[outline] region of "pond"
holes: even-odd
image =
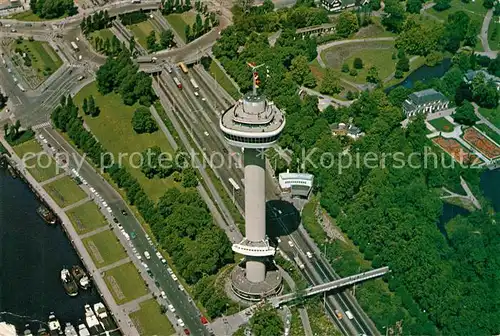
[[[430,80],[430,79],[442,77],[448,70],[452,64],[451,58],[445,58],[441,63],[434,66],[430,66],[424,65],[420,67],[411,73],[400,83],[385,89],[385,92],[388,93],[396,87],[401,86],[408,88],[412,88],[417,81],[425,82]]]

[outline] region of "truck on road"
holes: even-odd
[[[79,51],[79,48],[75,42],[71,41],[70,43],[72,47],[75,51]]]
[[[300,269],[304,269],[305,267],[301,260],[300,260],[298,256],[296,256],[295,255],[294,260]]]
[[[145,56],[141,56],[137,58],[137,62],[140,63],[155,63],[157,61],[157,57]]]
[[[27,91],[20,85],[22,84],[17,84],[18,88],[23,92]]]

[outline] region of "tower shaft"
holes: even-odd
[[[248,148],[244,148],[244,165],[245,187],[245,234],[247,239],[251,242],[260,242],[264,241],[266,237],[265,194],[265,159],[260,150]],[[263,258],[255,257],[251,257],[247,259],[247,269],[246,276],[249,281],[254,282],[261,282],[265,280],[266,272],[266,267]]]

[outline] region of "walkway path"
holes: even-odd
[[[323,94],[315,90],[304,87],[301,87],[301,89],[308,93],[308,94],[313,95],[324,97],[323,99],[331,100],[329,101],[332,102],[336,105],[343,106],[349,106],[354,102],[352,101],[344,101],[333,97],[328,95]]]
[[[88,196],[83,199],[64,208],[62,210],[65,212],[73,209],[88,202],[90,199],[90,197]]]
[[[129,314],[136,311],[140,309],[140,303],[141,303],[150,299],[154,296],[150,293],[149,293],[145,295],[121,305],[120,308],[128,314]]]
[[[484,18],[481,30],[480,38],[482,45],[483,48],[485,52],[489,52],[493,51],[490,48],[488,38],[488,33],[489,27],[493,14],[493,9],[489,9],[487,13]]]
[[[443,190],[449,194],[450,195],[442,196],[441,199],[452,198],[460,198],[470,202],[478,209],[482,209],[481,205],[470,189],[468,185],[461,175],[460,178],[460,182],[462,187],[466,193],[466,195],[462,195],[451,191],[448,189],[444,187],[442,187]]]
[[[87,238],[89,237],[105,231],[109,230],[109,228],[106,224],[106,226],[101,227],[87,233],[80,235],[81,240],[82,239]]]
[[[67,215],[50,196],[29,173],[23,169],[22,172],[26,179],[35,189],[39,194],[55,212],[60,219],[75,248],[79,253],[82,260],[90,274],[93,274],[93,279],[98,288],[110,311],[115,317],[118,324],[124,335],[140,335],[128,316],[121,310],[120,310],[113,297],[104,280],[100,275],[91,257],[82,242]],[[12,148],[3,137],[0,137],[0,141],[11,155],[11,159],[19,166],[21,166],[21,161]]]
[[[333,41],[323,44],[317,46],[317,58],[318,62],[322,67],[326,67],[321,57],[321,52],[331,47],[345,44],[356,43],[365,43],[381,41],[394,41],[396,37],[380,37],[376,38],[356,39],[345,40],[335,41]]]
[[[479,107],[476,103],[472,103],[474,107],[474,110],[476,115],[480,120],[479,124],[480,123],[484,123],[485,124],[498,134],[500,135],[500,129],[498,128],[481,114],[479,111]]]
[[[50,183],[55,181],[63,177],[69,175],[65,172],[54,177],[50,178],[49,179],[39,183],[41,184],[39,185],[43,186]]]
[[[125,264],[131,261],[130,257],[127,257],[108,265],[101,268],[99,268],[99,272],[101,272],[102,273],[114,268]]]

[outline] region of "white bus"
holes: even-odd
[[[18,88],[23,92],[25,92],[25,89],[20,85],[22,84],[17,84]]]
[[[71,45],[75,51],[78,51],[79,49],[76,43],[72,41],[71,44]]]
[[[195,91],[199,90],[199,87],[195,80],[192,78],[191,77],[190,81],[192,85],[195,90]]]
[[[354,318],[353,314],[349,311],[345,311],[345,313],[349,320],[355,319]]]
[[[235,182],[233,178],[229,178],[228,180],[233,187],[236,191],[240,190],[240,189],[239,185]]]

